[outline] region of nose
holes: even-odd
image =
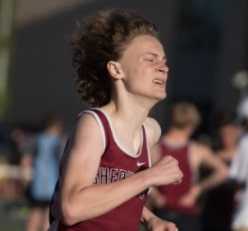
[[[157,71],[164,73],[168,73],[169,69],[168,65],[163,61],[159,62],[156,69],[157,69]]]

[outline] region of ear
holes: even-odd
[[[107,69],[111,77],[115,80],[119,80],[123,78],[124,77],[124,73],[122,67],[120,63],[115,61],[109,61],[107,64]]]

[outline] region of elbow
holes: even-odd
[[[77,223],[76,219],[76,215],[74,211],[75,211],[73,207],[66,203],[62,203],[61,210],[61,215],[62,223],[67,226],[71,226]]]
[[[67,226],[71,226],[77,224],[77,223],[85,221],[86,219],[82,213],[82,210],[80,216],[76,205],[73,205],[73,203],[65,202],[66,203],[62,203],[61,209],[61,213],[62,223],[66,225]]]
[[[78,195],[77,197],[75,193],[68,193],[61,196],[60,205],[60,215],[61,221],[64,225],[68,226],[72,226],[80,222],[84,222],[86,220],[90,219],[91,217],[89,212],[90,208],[85,198],[83,199],[81,194],[80,204],[78,201],[79,200]]]

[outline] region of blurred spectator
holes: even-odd
[[[33,159],[32,179],[27,193],[31,208],[30,214],[27,223],[27,231],[48,230],[48,209],[50,200],[55,187],[58,175],[58,168],[60,156],[61,147],[62,143],[62,137],[61,137],[63,128],[62,121],[58,118],[54,116],[50,116],[46,121],[46,125],[43,132],[37,136],[34,148]]]
[[[1,157],[0,166],[0,196],[2,199],[6,199],[11,201],[22,198],[24,190],[24,186],[23,181],[24,175],[22,169],[20,165],[22,157],[22,153],[24,153],[26,148],[24,148],[30,141],[26,133],[23,129],[19,128],[14,128],[11,132],[10,129],[5,129],[5,132],[3,134],[4,139],[3,146],[5,147]]]
[[[182,183],[176,185],[160,187],[152,191],[151,196],[157,209],[157,214],[163,218],[168,219],[176,223],[180,231],[199,231],[201,228],[199,217],[200,211],[197,204],[197,200],[201,194],[210,188],[215,186],[224,180],[227,174],[227,171],[225,166],[218,158],[213,155],[211,150],[205,145],[199,143],[193,142],[190,138],[196,128],[200,122],[200,116],[195,106],[189,103],[178,103],[172,107],[171,122],[171,126],[167,134],[163,136],[160,143],[154,151],[154,154],[159,158],[166,155],[170,155],[177,159],[179,163],[179,166],[184,175]],[[213,169],[213,173],[208,177],[200,182],[197,179],[197,178],[201,164]]]
[[[240,191],[237,196],[237,202],[238,204],[235,213],[233,223],[233,229],[238,231],[240,230],[247,231],[248,229],[248,186],[247,188],[248,180],[248,154],[247,156],[248,148],[248,134],[245,134],[241,139],[238,149],[237,155],[235,157],[233,161],[231,166],[230,173],[231,178],[233,178],[239,181],[240,183],[246,185]]]
[[[220,148],[217,152],[217,155],[229,166],[236,153],[237,149],[238,140],[240,136],[240,127],[232,120],[227,120],[223,122],[219,129]]]
[[[238,147],[237,154],[231,164],[230,173],[230,177],[237,180],[238,182],[244,186],[241,189],[236,196],[237,202],[237,207],[234,216],[232,226],[234,231],[247,231],[248,229],[248,114],[244,112],[243,117],[244,121],[243,126],[244,124],[244,131],[239,144]],[[248,109],[247,107],[246,110]]]
[[[22,155],[22,153],[25,153],[26,149],[27,140],[27,136],[24,130],[20,128],[16,127],[10,133],[9,141],[9,145],[10,153],[8,157],[8,161],[10,164],[19,165],[21,161]]]
[[[206,194],[204,198],[204,203],[202,215],[203,220],[203,231],[231,231],[231,221],[234,208],[234,196],[240,186],[238,182],[234,180],[228,179],[221,184],[209,190]],[[218,144],[216,155],[222,159],[226,166],[229,166],[235,155],[236,155],[237,149],[238,140],[240,136],[240,127],[235,121],[234,117],[229,114],[223,113],[219,119],[218,128],[218,140],[219,146]]]
[[[4,151],[5,148],[6,150],[6,143],[7,143],[6,139],[6,135],[7,131],[5,123],[3,123],[0,119],[0,158],[2,158],[2,155]]]

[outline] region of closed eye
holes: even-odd
[[[155,59],[153,58],[145,58],[144,60],[151,63],[155,63]]]
[[[146,57],[145,60],[150,61],[154,61],[154,58],[152,57]]]
[[[159,54],[152,52],[148,52],[144,54],[146,55],[143,56],[145,62],[146,61],[149,62],[153,64],[158,64],[162,62],[165,64],[166,64],[166,60],[167,62],[165,55],[161,57]]]

